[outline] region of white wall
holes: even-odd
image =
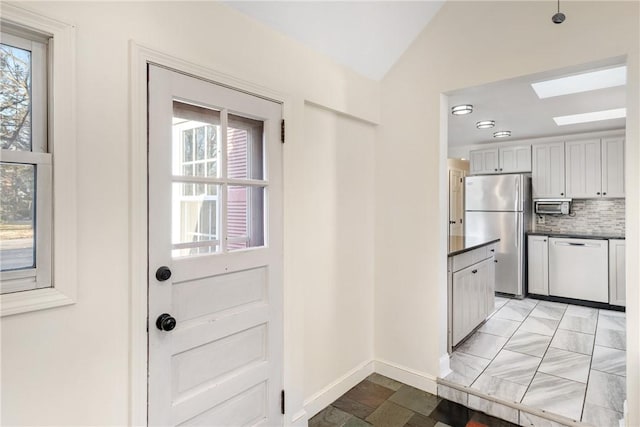
[[[353,380],[348,379],[340,385],[340,378],[350,375],[359,379],[373,368],[373,219],[374,197],[373,191],[374,147],[375,126],[307,104],[305,111],[305,150],[297,160],[306,166],[306,174],[299,178],[306,191],[302,204],[307,207],[303,216],[318,221],[307,225],[306,232],[295,246],[304,265],[311,267],[305,285],[305,398],[310,416],[339,397],[333,390],[336,386],[343,393],[353,386]]]
[[[550,3],[518,1],[470,2],[446,2],[439,13],[382,81],[381,119],[376,149],[376,194],[386,194],[376,198],[375,313],[375,356],[428,379],[438,376],[440,356],[445,354],[446,224],[445,172],[446,144],[446,128],[440,128],[441,94],[453,90],[616,56],[627,54],[629,70],[627,138],[627,189],[639,188],[640,151],[638,147],[638,79],[639,19],[637,2],[564,2],[562,6],[568,20],[562,25],[552,25],[550,18],[554,11]],[[631,284],[627,294],[631,304],[628,310],[628,368],[630,425],[640,425],[640,416],[637,403],[640,399],[639,341],[638,312],[640,297],[636,285],[639,281],[638,266],[638,211],[640,199],[637,191],[629,190],[627,200],[627,238],[629,263],[627,282]]]
[[[288,95],[293,105],[284,148],[285,202],[285,283],[287,303],[296,308],[286,316],[292,326],[287,337],[296,352],[287,361],[288,416],[300,413],[304,399],[372,355],[371,333],[357,328],[372,318],[371,288],[372,271],[367,259],[374,255],[365,249],[351,265],[335,259],[332,270],[317,269],[318,260],[299,251],[300,244],[311,246],[324,256],[347,257],[346,250],[355,249],[372,238],[372,216],[351,230],[343,230],[357,211],[371,205],[373,157],[370,150],[364,153],[364,162],[355,164],[354,151],[373,146],[372,127],[304,106],[307,101],[374,122],[379,117],[378,84],[354,74],[217,2],[114,2],[28,3],[24,7],[77,26],[77,93],[78,187],[67,189],[78,193],[78,302],[72,306],[2,318],[2,425],[126,425],[128,420],[129,230],[128,172],[129,154],[128,43],[131,39],[155,49]],[[306,287],[320,283],[330,284],[322,300],[343,322],[354,320],[353,328],[341,328],[339,340],[325,339],[335,332],[336,324],[324,321],[320,306],[315,310],[319,319],[312,332],[324,338],[314,343],[305,327],[305,305],[314,310],[314,303],[304,299],[317,296],[313,290],[308,295]],[[319,201],[307,197],[314,185],[331,200],[333,222],[345,235],[313,241],[307,238],[311,229],[326,224],[325,209],[316,210]],[[316,121],[331,126],[315,143],[326,143],[335,154],[322,157],[327,163],[321,166],[306,151],[309,147],[307,127],[323,129]],[[356,172],[342,189],[336,187],[354,165]],[[344,351],[343,344],[352,341],[352,354],[333,358]],[[321,371],[305,364],[329,359]],[[315,354],[306,361],[307,344]],[[351,279],[333,282],[338,274]],[[361,304],[353,297],[363,291]],[[350,198],[362,184],[364,191]],[[357,245],[343,239],[358,239]]]

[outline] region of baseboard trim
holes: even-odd
[[[291,423],[289,425],[292,427],[307,427],[308,423],[308,419],[307,412],[303,409],[292,415],[291,419]]]
[[[432,394],[437,394],[437,378],[425,373],[384,360],[378,360],[375,361],[375,372],[401,382]]]
[[[440,373],[439,377],[444,378],[453,372],[450,368],[450,357],[448,353],[444,353],[440,358],[439,361]]]
[[[338,379],[322,389],[304,401],[304,408],[306,415],[309,419],[336,400],[350,389],[362,381],[374,372],[374,361],[370,360],[362,363],[354,368]]]

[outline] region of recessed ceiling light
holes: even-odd
[[[511,131],[496,131],[498,132],[494,132],[493,135],[496,138],[500,138],[507,137],[511,136]]]
[[[613,119],[626,117],[626,108],[620,108],[594,112],[571,115],[555,117],[553,118],[557,125],[560,126],[583,123]]]
[[[459,105],[452,107],[451,111],[453,115],[464,115],[472,113],[473,109],[473,105],[467,104],[462,104],[464,105]]]
[[[559,78],[530,84],[540,99],[583,92],[612,87],[626,85],[626,66],[619,66],[614,68],[590,72]]]
[[[493,128],[495,125],[495,121],[491,120],[487,120],[483,121],[479,121],[476,123],[476,127],[479,129],[484,129]]]

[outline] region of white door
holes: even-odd
[[[282,114],[280,104],[154,66],[149,66],[148,241],[149,245],[148,322],[148,425],[192,425],[215,426],[282,425],[280,398],[282,387],[283,335],[282,312],[283,303],[282,270],[282,185],[280,127]]]
[[[459,236],[463,235],[463,228],[462,219],[464,214],[463,203],[464,199],[463,194],[463,180],[465,174],[463,170],[455,169],[450,169],[449,174],[449,236]]]

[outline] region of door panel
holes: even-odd
[[[149,66],[149,341],[148,420],[150,425],[282,425],[279,399],[282,383],[282,195],[280,127],[282,105],[154,66]],[[155,321],[164,312],[173,316],[178,324],[173,330],[160,330]],[[156,268],[168,266],[172,273],[167,281],[156,279]]]

